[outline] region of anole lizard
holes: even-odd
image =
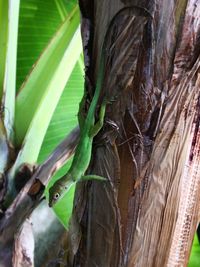
[[[87,180],[107,180],[101,176],[95,175],[84,175],[88,167],[90,162],[92,149],[93,139],[101,129],[103,125],[106,107],[109,101],[106,96],[101,104],[99,116],[99,120],[95,125],[95,113],[101,89],[105,66],[104,58],[106,51],[106,43],[108,35],[112,29],[112,25],[119,13],[127,9],[138,9],[134,6],[129,7],[125,7],[118,11],[112,19],[109,24],[105,35],[103,45],[101,50],[99,70],[96,85],[95,92],[91,103],[86,117],[83,124],[82,120],[81,111],[79,113],[80,138],[76,149],[72,164],[67,174],[62,177],[57,181],[54,184],[49,191],[49,207],[53,206],[69,189],[72,185],[77,183],[78,181]],[[139,8],[139,10],[146,12],[146,10]]]
[[[62,198],[64,194],[68,191],[71,186],[79,181],[86,180],[107,180],[101,176],[95,175],[84,175],[88,167],[90,162],[92,149],[93,139],[101,129],[103,125],[105,113],[106,105],[108,102],[106,96],[101,105],[99,115],[99,119],[95,124],[95,113],[99,97],[101,91],[102,81],[104,69],[104,53],[103,55],[104,48],[103,44],[102,50],[99,69],[99,73],[97,79],[95,91],[94,95],[84,122],[82,122],[83,119],[80,111],[79,114],[80,138],[77,146],[71,166],[66,175],[62,177],[57,181],[54,184],[49,191],[49,206],[52,207],[58,200]],[[81,109],[81,103],[80,106]]]

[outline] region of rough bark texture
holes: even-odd
[[[69,233],[70,252],[67,266],[100,267],[139,266],[137,267],[187,266],[194,233],[197,225],[200,199],[200,137],[199,133],[200,111],[200,0],[194,0],[141,0],[103,0],[99,1],[79,0],[82,16],[82,32],[86,70],[86,85],[87,97],[90,101],[95,85],[100,57],[105,57],[105,69],[102,90],[102,95],[117,96],[114,103],[108,105],[104,130],[96,137],[93,155],[93,160],[88,171],[108,178],[108,183],[87,182],[77,188],[72,222]],[[106,48],[103,55],[101,53],[101,47],[106,41]]]

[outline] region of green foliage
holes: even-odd
[[[0,16],[0,30],[2,30],[0,41],[0,45],[2,49],[0,57],[2,57],[0,64],[2,64],[2,68],[0,72],[0,77],[1,75],[0,82],[1,82],[0,87],[0,97],[3,96],[1,100],[1,107],[4,107],[4,111],[2,117],[4,122],[4,126],[6,130],[7,137],[9,140],[13,140],[13,130],[15,107],[15,99],[16,77],[16,69],[17,47],[18,21],[19,13],[19,0],[13,1],[7,1],[7,0],[0,3],[0,8],[2,8]]]
[[[54,37],[42,54],[27,78],[23,84],[17,97],[16,106],[16,117],[15,121],[16,139],[17,146],[21,144],[31,123],[38,117],[38,119],[44,128],[44,124],[48,124],[48,121],[55,108],[73,68],[81,52],[81,41],[79,31],[75,34],[74,34],[79,24],[79,18],[78,7],[76,7],[66,19],[56,33]],[[32,128],[37,128],[38,120]],[[23,114],[23,121],[20,120]],[[68,63],[68,68],[65,67]]]
[[[25,162],[32,163],[39,162],[43,162],[46,158],[58,144],[74,127],[77,123],[77,116],[79,103],[83,93],[83,64],[81,54],[82,48],[79,25],[79,10],[77,1],[61,0],[52,0],[48,1],[34,0],[21,0],[20,5],[18,0],[9,2],[0,0],[0,29],[2,29],[0,38],[1,56],[1,95],[3,91],[3,84],[6,80],[9,86],[5,87],[4,97],[8,113],[13,119],[15,114],[14,144],[19,150],[16,159],[8,174],[9,181],[8,186],[7,199],[8,203],[14,191],[13,181],[16,171],[21,164]],[[62,199],[62,203],[57,205],[55,209],[64,225],[67,226],[67,222],[69,218],[72,207],[73,189],[64,201]],[[65,172],[71,162],[68,162],[56,175],[54,179],[56,179]],[[10,129],[6,128],[7,134],[10,135],[9,131],[13,129],[13,121],[10,121]],[[17,69],[16,66],[16,53],[18,47],[17,62]],[[15,102],[15,91],[19,92]],[[5,61],[6,63],[7,74],[5,77]],[[15,85],[15,76],[17,72],[17,80]],[[18,23],[18,14],[19,16],[19,26]],[[69,206],[63,205],[63,202]]]
[[[23,141],[23,148],[15,164],[15,169],[24,161],[33,162],[38,158],[38,162],[42,163],[46,158],[58,144],[71,130],[77,123],[77,117],[78,107],[83,91],[83,74],[81,58],[75,67],[75,63],[80,56],[81,44],[80,34],[74,34],[79,24],[79,13],[76,1],[57,1],[53,1],[43,2],[38,0],[29,2],[22,0],[20,8],[19,29],[18,58],[18,78],[17,83],[18,87],[22,84],[17,97],[16,118],[16,140],[18,147]],[[66,227],[70,216],[72,207],[73,189],[70,192],[55,208],[57,215],[62,222]],[[58,178],[65,173],[70,163],[69,161],[55,176],[53,180]],[[24,78],[29,72],[29,76],[24,81]],[[64,86],[67,80],[68,84]],[[44,137],[44,142],[42,143]]]
[[[196,234],[193,242],[193,244],[192,249],[190,257],[190,261],[189,262],[188,267],[199,267],[200,265],[200,247],[199,242]]]
[[[18,42],[17,70],[17,91],[24,81],[30,70],[37,60],[41,53],[47,45],[63,21],[64,21],[68,14],[70,14],[77,4],[77,0],[51,0],[47,1],[35,0],[21,0],[20,5],[19,29],[18,34],[19,37]]]
[[[77,124],[77,118],[78,106],[82,96],[83,92],[83,81],[82,68],[79,63],[77,63],[71,75],[66,87],[62,95],[54,113],[45,137],[39,156],[38,161],[41,164],[52,151],[63,139]],[[71,212],[73,203],[72,199],[73,199],[74,188],[71,188],[70,192],[54,207],[54,209],[62,223],[67,227],[68,222]],[[72,161],[68,161],[66,165],[57,172],[50,183],[50,186],[57,179],[66,173]]]

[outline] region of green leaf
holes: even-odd
[[[48,119],[44,117],[44,111],[48,115],[47,108],[50,107],[50,114],[54,110],[60,96],[76,62],[81,52],[81,41],[80,34],[77,32],[74,36],[74,32],[76,31],[79,24],[79,14],[77,6],[69,18],[68,17],[55,36],[47,48],[43,53],[21,89],[16,102],[16,118],[15,122],[16,140],[17,145],[21,144],[31,123],[33,128],[33,124],[32,120],[36,113],[41,125]],[[40,127],[39,124],[36,126]],[[72,36],[73,38],[71,43]]]
[[[42,163],[50,154],[53,150],[66,136],[78,123],[77,116],[80,101],[82,97],[83,93],[83,82],[84,84],[83,75],[83,66],[82,59],[76,64],[74,69],[66,87],[61,97],[54,113],[46,134],[38,159],[38,163]],[[55,211],[59,219],[63,224],[66,228],[68,226],[69,218],[70,218],[73,205],[73,200],[74,189],[72,188],[64,197],[54,208],[54,212]],[[65,164],[65,166],[58,171],[48,185],[50,186],[59,178],[66,173],[70,166],[72,159]],[[48,195],[48,187],[47,189],[47,197]]]
[[[51,120],[43,142],[41,150],[38,159],[38,163],[42,163],[50,154],[55,148],[71,131],[78,123],[77,116],[79,107],[79,103],[81,100],[83,93],[83,82],[84,84],[83,75],[83,70],[82,66],[78,62],[75,66],[72,73],[59,101]]]
[[[18,40],[17,72],[17,91],[24,81],[30,70],[37,60],[42,51],[43,51],[51,39],[58,29],[61,24],[70,14],[74,9],[77,4],[77,0],[51,0],[47,1],[35,0],[21,0],[20,5],[19,29]],[[64,19],[60,13],[60,8],[65,15]]]
[[[200,265],[200,247],[198,239],[196,234],[193,242],[193,244],[192,249],[189,262],[188,267],[199,267]]]
[[[67,49],[66,53],[61,61],[59,66],[54,73],[52,80],[49,76],[48,79],[52,82],[49,83],[47,88],[46,93],[42,98],[42,101],[38,107],[27,133],[24,141],[23,147],[15,163],[16,168],[24,162],[34,163],[37,160],[41,146],[49,124],[51,118],[53,114],[62,93],[65,87],[65,85],[77,60],[78,56],[80,56],[81,48],[80,35],[77,31],[70,44]],[[69,66],[68,68],[66,72],[65,66]],[[76,51],[76,55],[74,55],[73,51]]]
[[[40,98],[41,102],[36,111],[33,119],[26,135],[25,138],[22,149],[19,153],[10,173],[11,177],[10,178],[14,175],[17,169],[22,163],[27,162],[32,163],[36,162],[43,140],[49,124],[51,118],[62,93],[66,83],[69,77],[77,59],[80,55],[81,49],[81,41],[79,31],[77,31],[72,39],[65,52],[63,57],[54,69],[54,73],[51,73],[51,77],[46,73],[45,77],[49,80],[46,90],[45,94]],[[61,44],[66,45],[66,40],[65,38]],[[23,109],[24,111],[26,110],[24,106],[17,106]],[[60,53],[61,45],[57,47]],[[53,57],[57,52],[54,50]],[[26,104],[20,102],[20,105]],[[36,77],[35,84],[38,80]],[[33,89],[28,92],[32,93]],[[65,66],[68,66],[67,70],[66,70]],[[21,118],[23,117],[21,112]],[[46,86],[46,81],[44,83]],[[44,70],[42,67],[42,71]]]
[[[14,122],[15,104],[16,72],[17,45],[18,25],[19,11],[19,7],[20,1],[18,0],[10,0],[9,3],[8,22],[8,40],[6,58],[6,63],[5,67],[6,69],[4,79],[4,86],[3,91],[4,99],[3,97],[4,104],[3,102],[4,108],[4,123],[6,130],[8,139],[13,139],[13,126]]]
[[[23,129],[25,136],[22,147],[18,154],[14,164],[8,174],[8,185],[7,204],[13,198],[15,193],[13,181],[15,173],[20,165],[26,162],[31,163],[36,163],[40,149],[52,116],[67,82],[70,76],[76,62],[79,59],[82,48],[79,26],[79,16],[78,7],[76,7],[60,28],[40,58],[24,84],[17,98],[16,113],[16,133],[19,133]],[[76,102],[76,114],[78,104]],[[19,135],[21,139],[23,137]]]
[[[62,0],[55,0],[55,3],[56,5],[61,18],[63,20],[67,17],[67,13],[68,13],[66,9],[66,6],[68,6],[64,4]]]

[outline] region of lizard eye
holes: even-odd
[[[65,190],[69,189],[68,188],[68,186],[65,186]]]
[[[59,197],[60,196],[59,193],[57,193],[53,196],[55,197],[53,198],[57,200]]]

